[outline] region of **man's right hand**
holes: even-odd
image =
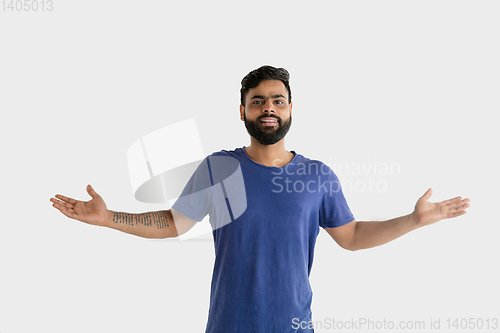
[[[108,210],[104,201],[100,195],[95,192],[91,185],[88,185],[86,189],[88,193],[92,198],[91,200],[86,202],[77,200],[60,195],[55,195],[55,198],[51,198],[50,201],[53,202],[53,206],[66,216],[89,224],[102,226],[106,225],[112,213]]]

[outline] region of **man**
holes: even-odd
[[[381,245],[397,238],[410,231],[446,218],[456,217],[465,214],[470,200],[458,197],[438,203],[430,203],[431,189],[417,200],[414,211],[408,215],[381,222],[356,222],[346,202],[337,177],[331,169],[321,162],[309,159],[297,153],[285,149],[284,138],[292,123],[292,106],[288,72],[282,68],[264,66],[251,72],[242,80],[240,114],[250,136],[251,146],[211,154],[200,165],[189,181],[180,197],[170,210],[137,214],[118,213],[108,210],[102,198],[88,185],[87,190],[93,200],[84,202],[58,195],[51,199],[53,206],[69,217],[92,224],[105,226],[143,237],[158,238],[174,237],[185,232],[209,213],[212,226],[216,255],[212,282],[209,315],[206,332],[313,332],[298,323],[310,322],[312,318],[311,308],[312,294],[309,282],[309,276],[312,266],[316,238],[321,226],[342,248],[353,251]],[[238,174],[244,180],[238,184]]]

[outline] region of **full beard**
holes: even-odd
[[[271,145],[276,143],[285,137],[289,130],[291,126],[292,117],[290,116],[288,120],[282,123],[281,118],[275,117],[278,121],[277,126],[278,126],[277,130],[271,127],[264,127],[260,122],[261,118],[274,116],[266,114],[258,118],[253,122],[247,121],[245,113],[244,116],[244,120],[245,126],[250,136],[256,139],[260,144],[265,145]]]

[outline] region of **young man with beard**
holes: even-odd
[[[292,122],[292,103],[288,72],[282,68],[263,66],[251,72],[242,80],[240,114],[250,135],[251,144],[247,147],[213,153],[202,162],[189,181],[180,197],[170,210],[137,214],[118,213],[108,210],[103,200],[89,185],[87,189],[93,200],[84,202],[58,195],[51,199],[53,206],[67,216],[87,223],[105,226],[143,237],[159,238],[174,237],[187,231],[195,223],[210,215],[216,254],[212,281],[209,314],[206,332],[313,332],[309,324],[312,320],[311,306],[312,296],[309,279],[314,253],[315,242],[321,226],[342,247],[351,251],[378,246],[397,238],[410,231],[446,218],[456,217],[465,214],[469,200],[458,197],[438,203],[430,203],[431,189],[417,200],[414,211],[408,215],[381,222],[366,222],[356,221],[348,206],[335,173],[325,164],[285,149],[284,140]]]

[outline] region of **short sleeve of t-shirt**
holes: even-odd
[[[327,181],[323,184],[326,188],[322,204],[320,208],[319,221],[319,225],[324,228],[330,228],[342,226],[354,220],[354,217],[343,194],[340,182],[336,174],[329,168],[330,172],[328,174]]]
[[[197,221],[202,221],[206,215],[210,215],[210,224],[214,230],[227,224],[242,214],[246,208],[246,199],[244,182],[239,161],[235,158],[227,155],[229,154],[225,151],[214,153],[206,157],[198,167],[186,185],[179,198],[174,204],[172,208],[185,216]]]
[[[208,157],[202,161],[185,186],[180,196],[173,205],[172,208],[185,216],[197,221],[202,221],[207,214],[210,214],[211,210],[211,175],[209,170]]]

